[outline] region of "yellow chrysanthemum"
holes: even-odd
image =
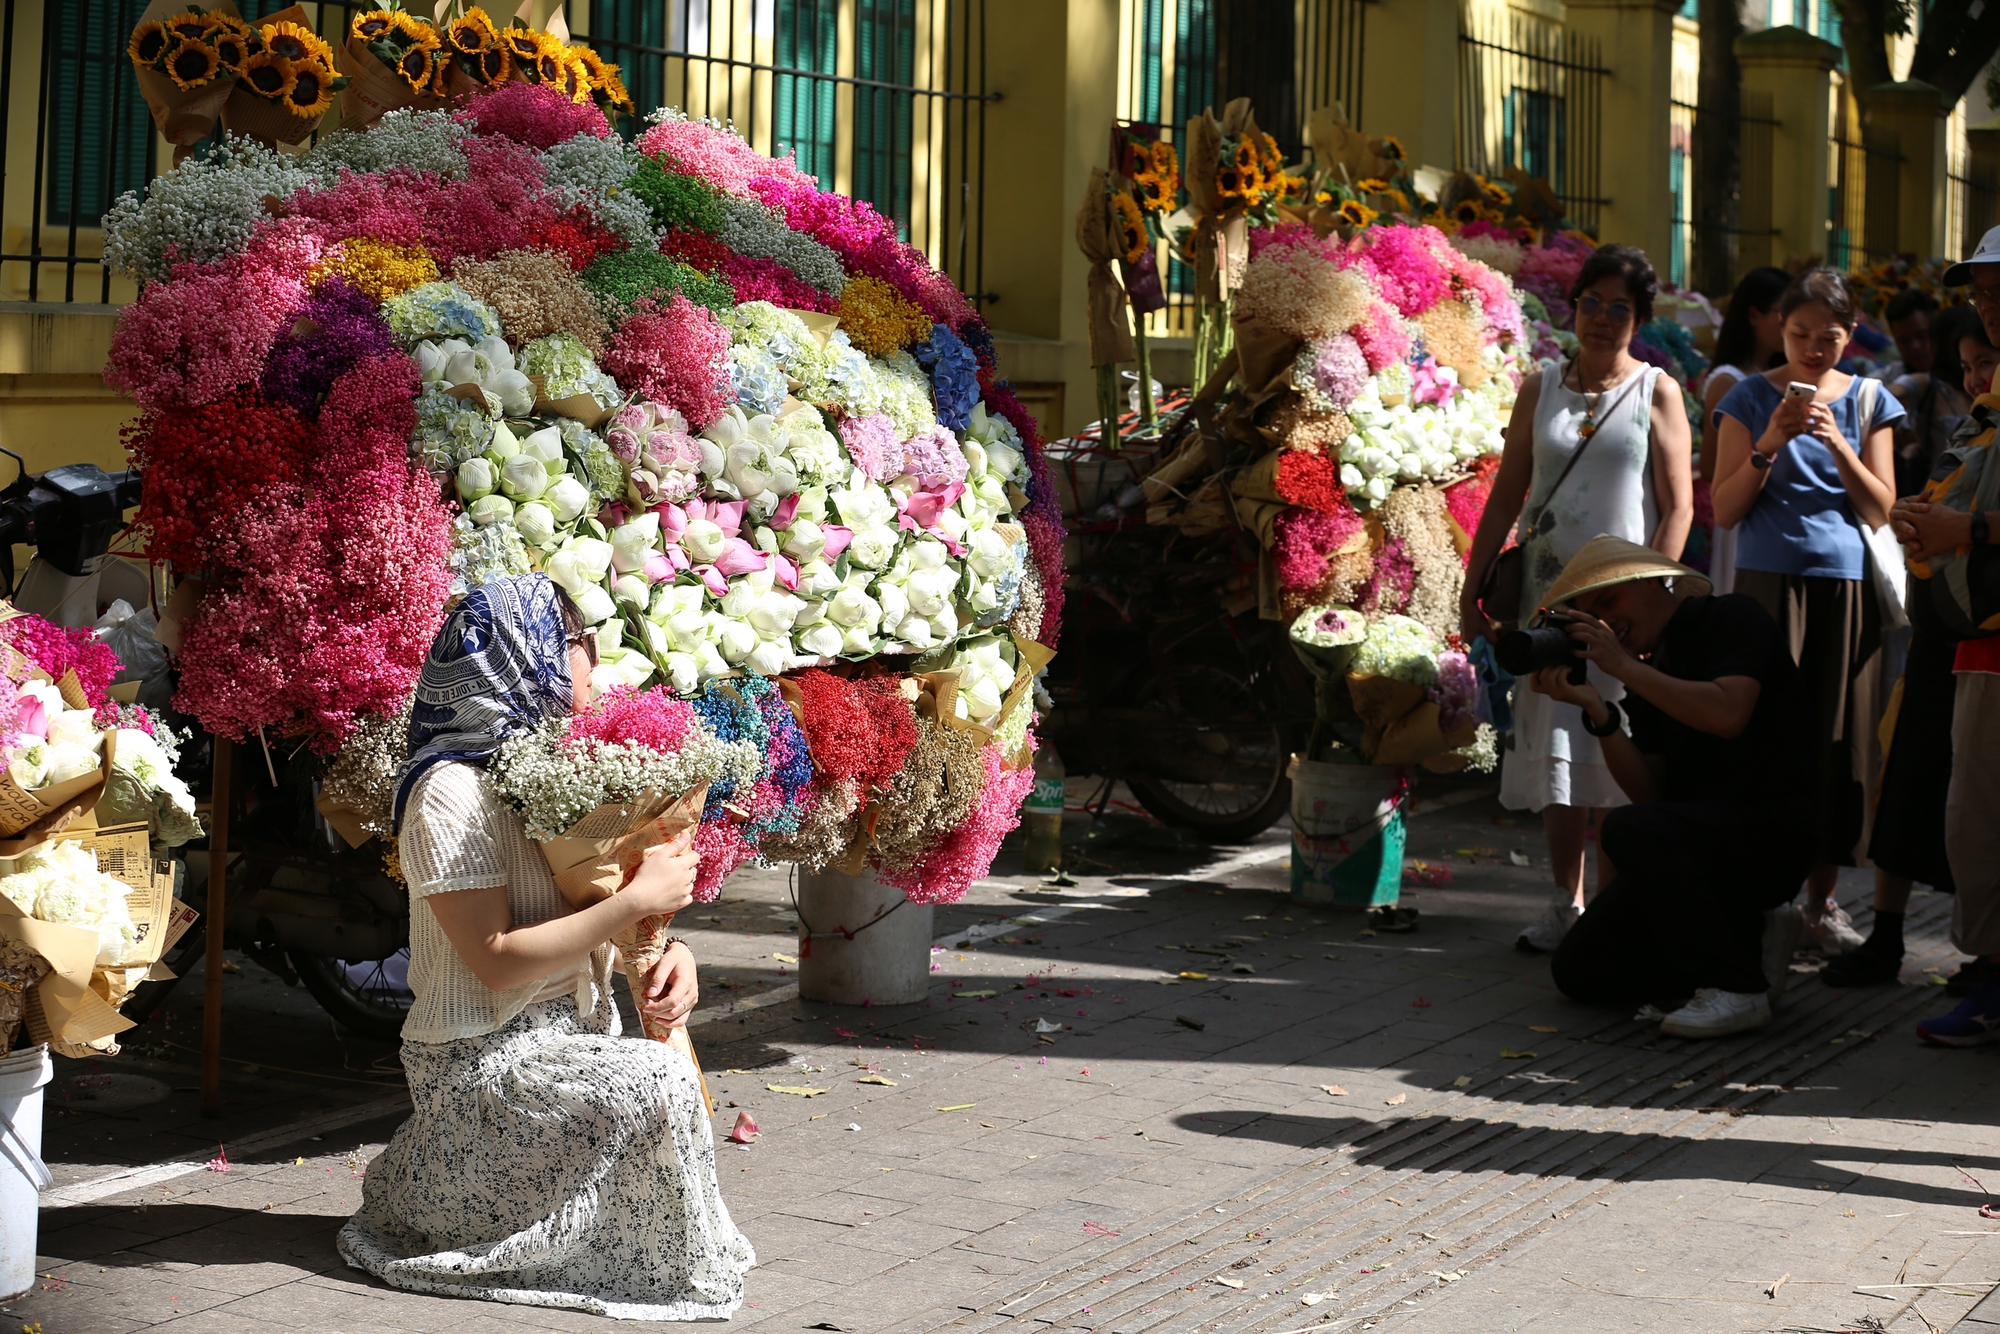
[[[217,74],[222,63],[215,49],[200,41],[182,41],[167,54],[165,64],[166,72],[182,90],[190,90],[203,86]]]
[[[149,67],[161,58],[173,43],[174,39],[168,32],[164,24],[156,20],[142,23],[136,27],[128,43],[128,55],[135,65]]]
[[[336,251],[310,271],[309,280],[314,283],[337,275],[378,303],[422,284],[438,280],[439,270],[431,255],[422,246],[404,246],[360,236],[343,242]]]
[[[295,81],[291,64],[267,50],[262,50],[246,58],[241,79],[257,94],[273,101],[284,100],[291,92]]]
[[[848,279],[840,298],[837,315],[840,327],[846,330],[854,346],[869,355],[882,356],[924,340],[931,335],[932,321],[924,312],[905,299],[887,282],[871,276],[862,275]]]

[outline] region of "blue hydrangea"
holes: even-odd
[[[972,408],[979,400],[978,363],[974,352],[943,323],[934,324],[931,337],[913,349],[917,362],[930,373],[939,423],[956,432],[968,428]]]
[[[419,285],[384,302],[380,312],[394,334],[408,349],[420,341],[456,338],[472,343],[502,332],[496,312],[453,282],[439,281]]]
[[[732,398],[746,413],[775,415],[782,409],[788,390],[787,376],[770,353],[763,348],[748,344],[738,344],[729,349],[729,378]]]

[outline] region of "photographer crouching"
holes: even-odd
[[[1600,738],[1607,768],[1633,804],[1610,811],[1600,831],[1600,852],[1615,876],[1554,952],[1552,976],[1565,995],[1582,1002],[1654,1005],[1667,1012],[1660,1031],[1683,1037],[1719,1036],[1760,1027],[1771,1019],[1770,994],[1781,984],[1800,925],[1792,912],[1773,917],[1767,951],[1766,913],[1791,901],[1814,861],[1810,740],[1797,669],[1770,615],[1748,595],[1712,596],[1705,577],[1638,544],[1602,534],[1586,544],[1544,596],[1569,644],[1543,635],[1531,680],[1534,691],[1582,707],[1588,731]],[[1623,703],[1606,703],[1578,667],[1540,664],[1569,655],[1595,665],[1627,688]],[[1517,632],[1508,648],[1527,652],[1530,632]]]

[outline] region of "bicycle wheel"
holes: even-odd
[[[312,996],[338,1022],[364,1036],[389,1041],[398,1040],[413,999],[406,982],[407,948],[383,960],[348,962],[288,948],[287,957]]]
[[[1162,745],[1149,747],[1151,762],[1143,776],[1127,776],[1128,784],[1145,809],[1163,821],[1223,842],[1250,839],[1274,823],[1288,808],[1291,788],[1285,774],[1288,757],[1279,720],[1253,684],[1220,666],[1193,663],[1155,677],[1135,701]]]

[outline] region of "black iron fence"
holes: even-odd
[[[986,91],[984,50],[986,0],[595,0],[576,35],[619,64],[642,111],[665,105],[730,123],[761,151],[792,152],[824,185],[872,203],[976,301],[983,301],[984,112],[997,95]],[[107,303],[131,298],[131,287],[103,267],[101,217],[120,193],[143,186],[166,162],[125,51],[145,0],[0,0],[0,275],[0,300]],[[366,0],[304,5],[315,30],[337,42]],[[287,7],[287,0],[239,0],[239,9],[253,20]]]
[[[1968,255],[1974,252],[1985,232],[2000,223],[2000,170],[1968,164],[1963,169],[1949,173],[1949,184],[1959,223],[1954,240],[1958,247],[1956,254]]]
[[[1575,222],[1594,230],[1606,201],[1601,194],[1602,104],[1604,79],[1612,72],[1602,64],[1596,41],[1550,23],[1517,13],[1476,13],[1465,9],[1460,16],[1456,151],[1458,168],[1486,175],[1503,175],[1514,167],[1547,182]]]
[[[1670,164],[1675,210],[1669,267],[1673,283],[1684,286],[1696,284],[1704,243],[1719,243],[1728,257],[1729,287],[1736,276],[1770,261],[1771,238],[1780,234],[1770,223],[1772,136],[1781,123],[1768,113],[1770,96],[1745,90],[1740,111],[1732,112],[1705,108],[1677,97],[1671,101]],[[1697,201],[1699,161],[1697,127],[1704,116],[1727,123],[1736,142],[1738,216],[1734,225],[1702,209]]]

